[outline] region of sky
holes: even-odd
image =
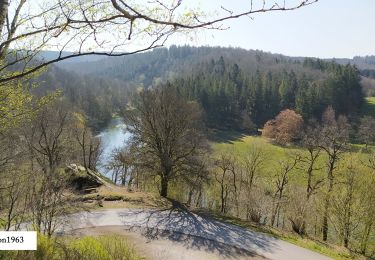
[[[258,15],[254,15],[252,20],[246,17],[225,23],[230,28],[223,31],[214,31],[210,30],[198,33],[192,41],[186,38],[172,38],[167,44],[186,44],[200,46],[225,46],[238,47],[246,49],[255,49],[292,56],[305,56],[325,58],[351,58],[355,56],[375,55],[375,0],[320,0],[317,3],[297,10],[286,12],[263,13]],[[244,9],[244,5],[250,0],[222,0],[224,6],[229,9],[234,10]],[[206,10],[211,10],[218,7],[218,0],[206,0],[201,3],[201,9]]]

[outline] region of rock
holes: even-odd
[[[93,189],[100,186],[104,184],[103,180],[96,174],[92,171],[91,170],[87,170],[82,166],[74,164],[70,164],[70,165],[66,167],[65,171],[69,176],[69,180],[71,184],[71,185],[75,190],[83,192],[84,190],[89,189]]]
[[[86,171],[85,167],[82,166],[79,166],[77,167],[78,171],[82,171],[80,172],[85,171]]]

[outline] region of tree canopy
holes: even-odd
[[[170,36],[176,33],[186,33],[199,29],[225,29],[224,22],[228,20],[260,13],[293,10],[310,5],[318,0],[302,0],[288,4],[286,1],[264,1],[260,4],[249,0],[248,5],[243,5],[243,10],[231,10],[230,6],[218,6],[216,15],[209,15],[187,1],[162,1],[144,2],[116,0],[55,0],[49,1],[5,0],[0,2],[0,84],[35,72],[51,63],[83,55],[99,55],[122,56],[144,51],[162,46]],[[51,49],[59,51],[57,55],[48,60],[38,59],[38,53],[44,49]]]

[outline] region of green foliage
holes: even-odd
[[[104,260],[110,260],[111,258],[109,253],[105,248],[103,244],[96,238],[90,237],[85,237],[74,241],[70,244],[70,248],[74,251],[76,251],[78,255],[84,256],[84,259],[88,259],[97,260],[101,259]]]
[[[305,119],[314,117],[319,118],[326,107],[332,106],[338,114],[352,115],[358,112],[363,102],[363,97],[360,82],[359,73],[355,67],[348,65],[344,66],[332,63],[319,62],[320,66],[312,66],[313,69],[318,69],[325,74],[324,80],[312,75],[308,76],[304,73],[297,73],[293,70],[284,70],[280,72],[276,70],[254,71],[245,71],[246,67],[242,68],[236,63],[229,67],[221,55],[219,60],[204,63],[199,66],[199,70],[191,75],[176,80],[177,88],[186,98],[200,102],[206,113],[208,125],[214,127],[240,130],[242,122],[241,115],[245,114],[260,127],[268,120],[272,118],[282,110],[287,108],[296,110],[302,114]]]
[[[32,110],[31,105],[33,97],[29,93],[21,84],[17,83],[13,85],[4,85],[0,86],[0,134],[10,128],[18,126],[22,121],[30,117],[30,114]]]
[[[104,236],[94,237],[88,236],[80,238],[68,238],[64,239],[60,238],[49,237],[38,234],[38,245],[36,251],[0,251],[0,258],[10,260],[22,259],[35,260],[64,260],[66,259],[73,260],[137,260],[142,259],[129,244],[124,237],[118,236]]]

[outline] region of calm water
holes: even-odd
[[[125,146],[127,140],[129,139],[130,135],[129,133],[125,131],[125,125],[121,118],[113,118],[107,128],[99,133],[98,137],[100,137],[103,145],[103,152],[100,159],[100,164],[98,168],[99,172],[111,178],[111,171],[108,171],[105,166],[110,160],[112,152],[116,149]]]

